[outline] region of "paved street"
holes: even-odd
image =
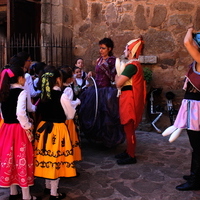
[[[168,137],[162,137],[162,135],[154,132],[149,132],[137,131],[137,164],[126,165],[122,166],[117,165],[114,155],[122,152],[125,148],[125,144],[120,145],[114,149],[107,149],[97,145],[93,145],[89,143],[83,138],[82,143],[83,161],[77,163],[77,169],[80,173],[80,176],[75,178],[62,178],[60,182],[60,191],[67,194],[66,200],[195,200],[200,199],[200,191],[189,191],[181,192],[176,190],[174,187],[184,182],[182,178],[183,175],[189,174],[191,150],[189,144],[186,132],[185,132],[174,142],[170,144],[168,141]],[[33,195],[42,195],[44,200],[48,200],[48,195],[43,195],[44,184],[44,179],[36,179],[35,185],[31,190]],[[0,200],[8,200],[9,193],[9,189],[0,189]]]

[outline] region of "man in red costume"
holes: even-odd
[[[122,61],[120,62],[117,58],[116,64],[117,74],[115,79],[116,85],[118,89],[119,101],[119,108],[121,124],[124,126],[124,130],[126,135],[127,149],[122,153],[115,156],[118,159],[117,162],[119,165],[128,164],[133,164],[137,162],[135,155],[136,139],[135,132],[142,118],[142,114],[143,114],[146,96],[146,83],[144,79],[142,66],[139,62],[138,58],[141,52],[143,45],[143,40],[140,38],[129,41],[125,48],[124,54],[128,61],[124,63]]]

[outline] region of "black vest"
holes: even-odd
[[[24,90],[20,88],[13,88],[15,89],[10,89],[9,95],[5,102],[2,102],[1,106],[3,118],[4,118],[4,123],[9,123],[7,124],[15,123],[19,123],[18,119],[17,121],[16,111],[18,98],[19,94]]]
[[[56,90],[52,90],[51,93],[51,99],[50,99],[47,101],[43,102],[41,101],[38,106],[38,110],[41,115],[41,119],[42,121],[51,122],[60,123],[65,122],[66,118],[63,108],[60,101],[62,93],[61,91]]]

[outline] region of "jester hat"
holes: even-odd
[[[128,49],[130,51],[131,51],[132,58],[134,57],[138,59],[138,58],[141,53],[144,41],[140,38],[136,38],[138,39],[134,39],[130,41],[127,43]]]

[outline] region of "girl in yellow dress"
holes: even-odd
[[[59,177],[72,177],[76,176],[76,171],[74,161],[73,150],[69,133],[68,129],[65,123],[67,110],[66,111],[67,105],[66,96],[62,93],[61,88],[61,74],[59,70],[51,66],[47,66],[45,72],[41,78],[41,100],[38,106],[38,110],[41,116],[41,121],[38,126],[36,131],[35,138],[35,171],[34,175],[37,177],[42,177],[46,179],[46,187],[50,189],[50,200],[61,199],[65,198],[66,194],[58,194],[57,190],[59,182]]]

